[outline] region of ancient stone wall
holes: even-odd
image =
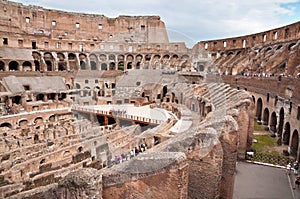
[[[219,51],[239,49],[256,47],[257,46],[267,46],[271,44],[284,42],[299,39],[300,35],[300,23],[296,21],[296,23],[281,27],[263,32],[239,37],[230,38],[226,38],[218,40],[202,41],[195,45],[200,45],[202,49],[206,49],[210,51]]]

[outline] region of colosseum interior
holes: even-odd
[[[164,23],[159,16],[122,16],[111,18],[100,15],[66,12],[1,0],[0,5],[0,94],[0,198],[97,198],[101,199],[142,198],[178,199],[197,198],[232,198],[234,186],[236,161],[245,159],[246,152],[251,150],[254,120],[258,121],[275,134],[280,144],[290,149],[290,155],[299,160],[299,144],[300,94],[299,89],[300,59],[300,22],[260,33],[211,41],[200,41],[191,48],[187,48],[184,42],[170,42]]]

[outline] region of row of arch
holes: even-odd
[[[120,70],[136,68],[134,69],[140,69],[142,64],[148,63],[151,64],[161,64],[168,65],[172,62],[180,60],[187,60],[190,58],[187,54],[180,56],[176,54],[171,55],[167,54],[126,54],[128,55],[120,54],[94,54],[87,55],[83,53],[78,54],[72,53],[64,53],[60,52],[56,53],[46,52],[42,53],[35,51],[32,53],[33,59],[32,61],[20,61],[12,60],[8,62],[0,60],[0,71],[53,71],[76,70],[80,69],[83,70]]]
[[[26,119],[22,118],[24,119],[19,119],[16,123],[18,127],[23,127],[27,125],[31,125],[29,124],[36,126],[36,125],[40,125],[44,123],[44,121],[55,122],[56,120],[56,116],[54,115],[50,115],[49,117],[45,118],[41,117],[37,117],[32,120],[31,122]],[[16,125],[11,122],[4,122],[0,124],[0,128],[5,127],[10,128],[8,129],[13,129],[15,126]]]
[[[285,116],[284,109],[282,106],[279,111],[279,116],[274,110],[271,114],[270,107],[269,109],[266,105],[264,108],[263,104],[263,100],[260,98],[258,98],[256,104],[256,114],[257,121],[259,121],[264,125],[269,127],[270,131],[271,131],[278,134],[277,135],[280,139],[282,144],[289,146],[290,146],[290,154],[294,157],[299,159],[298,155],[299,147],[299,133],[297,129],[292,129],[290,121],[285,121]],[[256,97],[252,96],[254,102],[255,104],[255,98]]]

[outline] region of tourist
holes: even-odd
[[[294,170],[294,174],[297,175],[298,173],[299,165],[298,161],[295,161],[293,165]]]
[[[297,185],[297,188],[299,188],[300,182],[300,176],[297,176],[295,180],[295,183],[293,188],[295,189]]]
[[[288,163],[287,167],[286,168],[286,172],[289,176],[291,171],[292,166],[291,168],[291,163]]]

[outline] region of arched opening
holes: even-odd
[[[35,144],[38,143],[39,139],[39,137],[36,133],[34,136],[34,142]]]
[[[265,108],[264,111],[263,119],[263,123],[264,125],[268,125],[269,121],[269,112],[268,108]]]
[[[55,115],[51,115],[49,118],[50,123],[51,122],[55,122]]]
[[[67,70],[67,65],[65,61],[62,61],[58,62],[58,69],[59,71],[63,71]]]
[[[82,152],[83,151],[83,147],[81,145],[78,149],[78,152]]]
[[[81,87],[79,83],[76,83],[75,85],[76,89],[80,89]]]
[[[298,131],[296,130],[294,130],[292,137],[291,145],[290,150],[291,157],[292,155],[295,159],[297,156],[299,142],[299,138]]]
[[[34,123],[35,125],[39,125],[43,124],[43,118],[42,117],[38,117],[34,119]]]
[[[36,71],[40,71],[41,70],[40,66],[40,62],[36,60],[34,60],[35,69]]]
[[[282,108],[280,109],[279,118],[278,132],[278,136],[281,137],[283,129],[284,119],[284,109]]]
[[[38,94],[36,97],[36,101],[43,101],[44,99],[44,94]]]
[[[58,64],[58,70],[61,71],[67,70],[67,63],[65,61],[65,57],[63,53],[57,53],[57,58],[59,59]]]
[[[127,65],[127,69],[132,69],[132,62],[128,62]]]
[[[82,70],[86,70],[86,65],[85,61],[82,61],[81,59],[80,64],[80,69]]]
[[[100,60],[104,62],[105,61],[107,61],[107,56],[105,54],[101,54],[99,57]]]
[[[23,68],[23,71],[32,71],[32,63],[28,61],[26,61],[22,64]]]
[[[141,62],[137,62],[136,65],[136,69],[140,69]]]
[[[270,130],[275,133],[276,133],[277,129],[276,130],[277,121],[277,117],[275,112],[273,112],[271,116],[270,126]]]
[[[53,71],[52,64],[52,62],[48,60],[46,61],[45,62],[47,67],[47,71]]]
[[[0,61],[0,71],[5,71],[5,63],[2,61]]]
[[[28,120],[20,120],[19,122],[19,126],[22,128],[26,127],[28,123]]]
[[[101,66],[101,70],[107,70],[107,64],[106,63],[102,63]]]
[[[0,128],[5,127],[10,128],[8,129],[12,129],[12,125],[10,123],[6,122],[4,124],[3,122],[0,126]]]
[[[290,124],[291,123],[287,122],[284,127],[283,140],[283,144],[285,145],[289,145],[290,143]]]
[[[163,93],[162,97],[164,98],[166,95],[168,91],[167,86],[164,86],[163,89]]]
[[[46,52],[44,55],[44,59],[47,67],[47,71],[54,71],[53,62],[53,57],[51,53],[50,52]]]
[[[115,55],[111,54],[110,56],[109,54],[109,61],[115,61]]]
[[[69,53],[68,56],[68,58],[70,70],[77,69],[77,64],[75,63],[77,63],[76,59],[76,55],[73,53]]]
[[[111,62],[109,68],[109,70],[115,70],[115,63],[113,62]]]
[[[260,97],[257,101],[256,114],[256,118],[259,123],[261,121],[262,111],[262,107],[263,103],[262,105],[262,100]]]
[[[11,61],[9,64],[9,71],[18,71],[19,70],[19,66],[18,62],[14,61]]]
[[[297,43],[292,43],[288,46],[288,50],[291,50],[296,44]]]
[[[134,59],[133,55],[127,55],[127,57],[126,61],[128,62],[132,62]]]
[[[146,62],[147,61],[150,61],[151,59],[151,55],[148,55],[148,53],[145,57]]]
[[[91,70],[97,70],[97,65],[95,61],[90,61]]]
[[[120,61],[118,64],[118,70],[119,70],[123,71],[124,69],[124,61]]]

